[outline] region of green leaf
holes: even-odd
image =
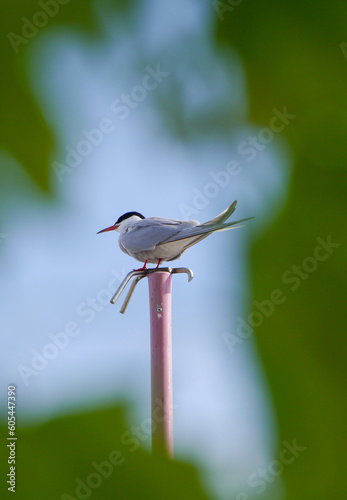
[[[49,498],[70,499],[123,499],[178,500],[208,500],[199,483],[196,473],[192,466],[168,459],[162,456],[152,456],[140,447],[150,440],[146,426],[138,428],[132,425],[126,427],[120,407],[61,418],[34,428],[22,429],[19,425],[17,434],[16,449],[16,499],[21,500],[45,500]],[[2,464],[7,464],[6,447],[2,446],[0,459]],[[6,430],[1,428],[1,442],[6,443]],[[9,465],[2,468],[2,474],[8,474]]]
[[[268,377],[276,408],[281,439],[295,439],[308,449],[294,464],[285,468],[283,474],[286,485],[286,500],[347,497],[344,461],[346,434],[345,417],[347,404],[345,388],[345,361],[347,346],[345,331],[345,305],[344,301],[345,279],[341,270],[346,268],[346,211],[345,196],[347,153],[347,95],[346,91],[347,59],[343,44],[346,40],[347,3],[340,1],[327,2],[272,1],[266,2],[244,1],[218,25],[216,35],[221,46],[228,45],[236,48],[242,56],[248,78],[252,119],[261,126],[267,126],[273,108],[287,107],[288,112],[297,115],[281,133],[290,147],[294,167],[289,198],[275,225],[255,243],[252,254],[254,299],[260,302],[268,300],[273,289],[281,289],[286,297],[285,304],[274,306],[274,311],[256,331],[257,343]],[[329,235],[336,246],[330,254],[324,247],[317,250],[323,241],[327,242]],[[317,256],[328,257],[322,261]]]

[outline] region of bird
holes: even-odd
[[[139,261],[144,263],[144,266],[137,270],[145,270],[148,263],[155,264],[159,267],[162,261],[172,261],[180,258],[185,251],[211,234],[217,232],[236,228],[238,224],[254,218],[252,217],[232,222],[225,223],[236,209],[237,199],[231,205],[213,219],[202,224],[195,220],[183,220],[169,219],[158,217],[144,217],[141,213],[134,211],[126,213],[119,217],[115,224],[100,231],[96,234],[112,231],[117,231],[119,234],[119,246],[123,252]]]

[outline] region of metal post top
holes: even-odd
[[[122,307],[120,311],[123,314],[125,311],[133,293],[138,282],[145,277],[151,274],[158,272],[166,272],[171,274],[184,273],[188,274],[188,283],[194,278],[193,272],[191,269],[183,267],[176,268],[166,267],[160,267],[162,268],[144,269],[134,270],[128,273],[120,285],[118,289],[113,297],[110,302],[114,304],[118,299],[128,283],[133,277],[135,278],[131,285]]]

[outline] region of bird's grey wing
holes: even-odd
[[[134,252],[152,250],[163,242],[163,240],[167,240],[173,237],[182,231],[194,227],[199,224],[198,221],[182,221],[171,219],[156,218],[154,217],[144,219],[129,227],[128,231],[122,235],[122,245],[128,250]]]
[[[202,224],[201,225],[201,226],[205,226],[215,224],[221,224],[225,222],[232,214],[235,210],[237,204],[237,200],[235,200],[230,206],[218,215],[213,219]],[[185,251],[190,247],[194,245],[202,240],[208,236],[212,232],[208,232],[206,233],[200,234],[200,235],[194,238],[190,242],[185,245],[184,250]]]
[[[188,238],[197,237],[194,241],[190,242],[189,246],[194,244],[204,237],[206,237],[213,232],[221,231],[231,229],[235,225],[254,218],[254,217],[232,222],[223,224],[204,224],[193,227],[186,228],[186,229],[181,231],[177,234],[170,236],[166,240],[161,242],[160,244],[168,243]]]

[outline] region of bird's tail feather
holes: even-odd
[[[223,224],[218,224],[209,222],[195,227],[195,228],[189,230],[185,235],[183,231],[180,233],[175,235],[170,238],[166,239],[166,241],[160,244],[164,244],[188,238],[191,238],[195,236],[203,238],[207,236],[213,232],[216,232],[231,229],[237,224],[255,218],[252,217],[241,220]],[[194,244],[198,242],[195,239]],[[235,227],[240,227],[239,225]]]
[[[220,224],[225,222],[232,214],[235,210],[237,202],[237,200],[235,200],[230,206],[218,215],[213,219],[204,223],[200,226],[204,226],[212,224]]]

